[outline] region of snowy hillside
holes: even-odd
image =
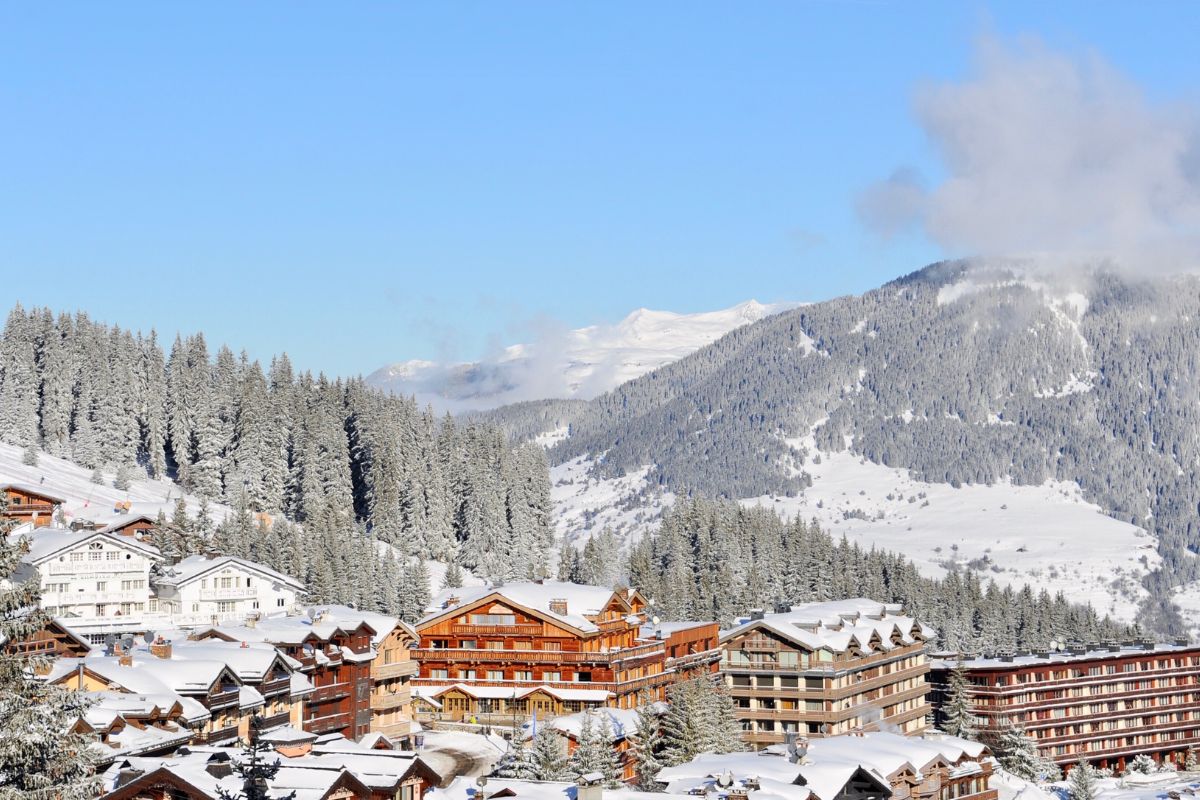
[[[954,486],[913,480],[906,471],[876,465],[848,452],[818,452],[811,439],[789,442],[799,455],[807,451],[804,467],[814,484],[795,497],[762,496],[741,501],[747,506],[764,505],[787,517],[816,518],[831,535],[906,555],[928,577],[941,577],[951,564],[972,568],[1001,585],[1062,591],[1070,600],[1091,603],[1100,613],[1132,622],[1138,602],[1146,595],[1138,579],[1160,563],[1155,539],[1142,529],[1107,517],[1097,505],[1084,501],[1076,484],[1049,482],[1039,487],[1007,484]],[[650,466],[619,478],[602,479],[587,475],[590,459],[575,459],[552,469],[551,480],[557,531],[579,547],[590,533],[610,527],[628,542],[651,530],[674,495],[655,491],[646,479]],[[1200,589],[1180,597],[1180,606],[1200,617]]]
[[[182,492],[179,486],[167,480],[154,480],[144,477],[132,480],[130,488],[124,491],[113,488],[113,473],[105,473],[103,484],[91,483],[91,470],[69,461],[42,453],[35,467],[22,462],[23,448],[0,443],[0,483],[18,483],[41,489],[50,494],[65,499],[64,512],[68,522],[81,517],[105,525],[129,516],[114,511],[114,504],[128,500],[131,504],[130,514],[148,514],[154,517],[161,511],[170,517],[180,496],[184,497],[190,514],[194,516],[201,506],[199,498]],[[210,502],[207,512],[215,524],[232,512],[228,506]]]
[[[488,409],[523,400],[578,397],[586,400],[689,354],[734,329],[797,305],[785,303],[766,305],[751,300],[731,308],[713,312],[686,314],[639,309],[615,325],[599,325],[547,335],[537,342],[510,346],[495,358],[481,362],[448,364],[419,360],[406,361],[381,368],[367,377],[369,384],[401,394],[416,394],[419,400],[456,411]]]

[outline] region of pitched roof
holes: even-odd
[[[585,633],[597,632],[599,628],[588,618],[598,615],[616,596],[623,604],[626,600],[609,588],[554,581],[509,583],[499,586],[462,587],[444,590],[434,597],[425,615],[417,624],[418,628],[472,604],[492,597],[565,624]],[[567,614],[551,610],[551,601],[566,601]],[[454,597],[460,602],[450,607],[446,604]]]
[[[825,649],[842,653],[854,645],[865,652],[894,650],[893,635],[903,644],[914,644],[918,636],[927,640],[934,635],[934,630],[905,614],[900,604],[887,604],[865,598],[850,599],[793,606],[787,611],[762,615],[761,620],[743,616],[735,627],[721,633],[722,642],[756,629],[766,629],[810,650]]]
[[[4,491],[10,489],[20,493],[39,497],[50,501],[55,504],[61,504],[67,502],[66,499],[49,493],[42,489],[33,485],[18,483],[7,482],[5,483],[0,483],[0,491]],[[10,506],[10,511],[13,510]]]
[[[156,582],[165,585],[182,586],[188,584],[217,569],[233,566],[265,577],[270,580],[286,585],[298,591],[303,591],[305,587],[301,582],[261,564],[232,556],[218,556],[211,558],[205,555],[192,555],[162,570],[162,574]]]
[[[99,531],[71,531],[61,528],[45,527],[23,534],[29,541],[30,548],[24,559],[28,563],[37,565],[60,553],[96,539],[102,540],[119,547],[135,551],[153,559],[162,560],[162,555],[158,549],[150,545],[132,538]]]

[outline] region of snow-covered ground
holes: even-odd
[[[445,363],[417,360],[388,365],[369,375],[366,381],[377,387],[416,396],[420,400],[455,412],[486,409],[524,400],[578,397],[586,400],[694,352],[734,329],[798,305],[793,303],[762,304],[751,300],[721,311],[684,314],[640,308],[615,325],[596,325],[573,330],[546,330],[536,342],[509,346],[492,358],[473,363]]]
[[[499,736],[453,731],[426,730],[424,734],[424,746],[419,752],[420,758],[446,780],[460,776],[473,777],[489,774],[507,749],[507,742]]]
[[[663,510],[673,502],[673,495],[652,490],[646,477],[651,468],[647,466],[618,478],[598,479],[587,474],[595,461],[582,456],[552,468],[550,474],[552,499],[554,506],[554,522],[557,533],[567,541],[581,547],[591,533],[610,528],[627,542],[633,542],[656,524]]]
[[[195,515],[201,506],[200,498],[183,492],[177,484],[167,480],[153,480],[143,476],[132,481],[129,490],[119,490],[113,487],[114,473],[104,472],[104,484],[91,483],[92,471],[69,461],[41,453],[36,467],[22,463],[24,449],[0,443],[0,483],[18,483],[41,489],[48,493],[65,499],[64,509],[68,522],[77,518],[86,518],[98,523],[106,524],[127,517],[114,511],[114,504],[128,500],[131,504],[130,513],[157,515],[161,509],[169,517],[173,514],[178,497],[183,496],[190,514]],[[209,502],[208,513],[215,524],[232,512],[228,506]]]
[[[793,444],[806,448],[809,454],[803,469],[811,475],[814,485],[795,498],[759,497],[742,502],[768,506],[787,517],[817,518],[834,537],[843,535],[865,547],[871,546],[902,553],[912,559],[924,575],[941,576],[951,563],[971,567],[1000,584],[1062,592],[1072,600],[1091,603],[1099,612],[1132,621],[1138,601],[1145,595],[1137,579],[1160,562],[1154,537],[1140,528],[1104,515],[1099,507],[1084,500],[1075,483],[1049,483],[1039,486],[1015,486],[1010,484],[949,486],[913,480],[906,471],[874,464],[848,452],[818,453],[809,439]]]

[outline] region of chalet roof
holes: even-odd
[[[44,527],[23,535],[29,539],[30,548],[23,560],[34,565],[38,565],[61,553],[94,540],[102,540],[118,547],[134,551],[156,560],[162,560],[162,555],[157,548],[135,539],[98,531],[70,531],[62,528]]]
[[[287,673],[292,671],[287,658],[272,645],[258,642],[242,644],[215,639],[191,640],[179,636],[171,640],[171,661],[194,661],[221,662],[228,666],[241,680],[256,683],[261,682],[273,667],[277,666]],[[133,653],[146,658],[154,658],[148,654],[150,645],[138,644]]]
[[[1127,642],[1103,647],[1092,646],[1074,651],[1067,650],[1048,652],[1041,654],[1026,653],[1012,656],[980,656],[963,659],[965,669],[1004,669],[1043,665],[1099,660],[1124,659],[1141,655],[1156,655],[1179,652],[1195,652],[1200,650],[1200,645],[1192,644]],[[932,669],[953,669],[959,661],[958,654],[938,653],[929,658]]]
[[[507,686],[491,686],[462,683],[443,686],[413,686],[413,694],[427,700],[437,698],[451,690],[457,690],[469,696],[481,699],[522,699],[534,693],[541,692],[565,700],[588,702],[604,702],[612,696],[611,691],[596,689],[565,689],[543,685],[531,687]]]
[[[329,616],[312,619],[305,615],[286,615],[288,616],[266,617],[252,625],[222,625],[210,627],[198,632],[199,636],[204,637],[208,634],[231,641],[260,642],[288,645],[299,645],[313,637],[327,643],[336,634],[348,635],[362,626],[373,640],[377,633],[374,627],[363,617],[341,620]]]
[[[323,615],[323,620],[339,625],[347,630],[352,630],[365,621],[375,632],[372,643],[377,646],[398,627],[414,639],[418,636],[411,626],[395,617],[379,613],[355,609],[344,605],[320,605],[306,607]]]
[[[311,742],[316,740],[317,735],[307,731],[299,730],[289,725],[283,725],[271,731],[266,732],[258,736],[260,740],[268,743],[277,744],[281,744],[303,742]]]
[[[453,613],[457,610],[493,596],[501,600],[588,633],[596,632],[599,628],[589,619],[598,615],[616,595],[625,604],[625,599],[608,588],[553,581],[508,583],[500,586],[463,587],[444,590],[434,597],[424,616],[415,626],[419,628]],[[551,601],[566,601],[567,614],[551,610]],[[458,605],[448,606],[447,601],[458,597]]]
[[[0,491],[11,490],[24,494],[41,498],[49,501],[54,504],[62,504],[68,501],[66,499],[50,493],[39,487],[28,484],[8,482],[4,483],[0,483]]]
[[[865,598],[850,599],[794,606],[788,611],[763,615],[761,620],[743,616],[733,628],[721,633],[720,640],[724,642],[755,629],[766,629],[809,650],[825,649],[843,653],[853,645],[865,652],[886,652],[894,649],[893,634],[905,645],[917,642],[914,631],[927,640],[934,635],[934,630],[905,614],[900,604],[887,604]]]
[[[221,676],[227,673],[236,681],[236,676],[223,661],[209,660],[166,660],[153,657],[134,657],[131,665],[122,665],[116,656],[89,655],[86,659],[59,659],[52,668],[49,680],[54,681],[77,669],[81,662],[85,669],[98,677],[132,692],[141,693],[160,693],[164,691],[182,694],[206,693]]]
[[[136,672],[131,667],[119,667],[115,669],[107,665],[95,670],[94,658],[85,659],[71,658],[61,658],[55,661],[46,677],[47,682],[70,686],[73,678],[80,668],[98,679],[108,682],[125,690],[90,693],[105,698],[104,703],[123,713],[138,715],[148,713],[151,708],[164,709],[179,704],[184,718],[190,725],[209,719],[212,714],[196,699],[181,694],[153,675],[146,672]]]
[[[171,566],[163,568],[161,576],[155,581],[160,584],[181,587],[201,578],[216,570],[232,566],[260,576],[302,592],[305,587],[301,582],[261,564],[232,556],[217,556],[211,558],[205,555],[192,555]]]
[[[149,513],[132,513],[128,514],[124,514],[101,528],[99,532],[111,532],[116,531],[138,522],[144,521],[152,523],[157,523],[157,516]]]

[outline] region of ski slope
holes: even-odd
[[[177,484],[167,480],[154,480],[144,477],[134,479],[126,492],[113,487],[114,473],[104,473],[104,484],[91,483],[92,471],[69,461],[41,453],[36,467],[22,463],[23,448],[0,443],[0,483],[18,483],[41,489],[48,493],[65,499],[63,510],[68,522],[77,518],[85,518],[104,525],[129,516],[114,511],[114,504],[128,500],[131,504],[130,514],[148,514],[155,517],[162,510],[169,518],[173,513],[178,499],[183,496],[190,515],[194,516],[201,507],[200,498],[183,492]],[[229,506],[210,502],[206,511],[215,524],[233,512]]]
[[[796,306],[792,303],[764,304],[751,300],[721,311],[684,314],[640,308],[615,325],[596,325],[573,330],[547,332],[535,342],[510,346],[492,358],[479,362],[448,364],[415,359],[384,367],[368,376],[369,384],[401,394],[415,394],[420,401],[453,411],[482,410],[525,400],[578,397],[586,400],[692,353],[734,329]]]

